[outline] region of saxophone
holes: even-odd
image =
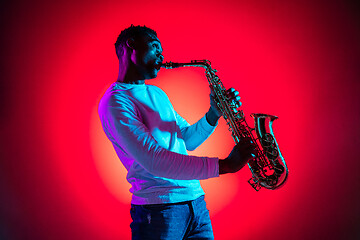
[[[272,127],[273,121],[278,117],[271,115],[258,113],[254,113],[250,115],[254,120],[254,128],[250,128],[245,119],[243,111],[238,109],[238,106],[235,101],[231,101],[226,94],[226,90],[216,73],[218,71],[212,68],[209,60],[194,60],[189,63],[180,63],[166,62],[160,66],[167,69],[171,69],[181,67],[200,67],[204,68],[210,87],[214,93],[214,99],[223,116],[226,121],[233,138],[236,144],[242,140],[246,141],[250,140],[254,143],[255,157],[249,160],[248,165],[252,174],[252,178],[247,182],[258,192],[262,187],[273,190],[279,188],[286,182],[288,175],[288,169],[279,148],[273,133]],[[257,137],[254,137],[253,132],[254,130]]]

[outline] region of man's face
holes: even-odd
[[[132,58],[133,63],[136,65],[139,72],[142,75],[144,79],[151,79],[156,77],[159,70],[162,62],[164,58],[162,55],[163,50],[160,41],[157,37],[150,35],[140,39],[136,42],[136,46],[133,53]]]

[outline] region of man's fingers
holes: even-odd
[[[239,92],[234,89],[235,88],[231,88],[227,90],[226,93],[229,99],[229,100],[233,102],[235,107],[239,108],[242,104],[240,101],[241,97],[239,96]]]
[[[239,95],[239,92],[234,89],[235,88],[231,88],[226,91],[227,95],[231,96],[235,96]]]
[[[242,141],[237,144],[237,146],[239,150],[240,151],[246,153],[248,156],[248,154],[255,155],[256,151],[256,146],[252,140],[250,139],[243,139]]]
[[[237,91],[233,88],[229,88],[227,91],[228,94],[231,94],[232,93]]]

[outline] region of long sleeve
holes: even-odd
[[[212,134],[216,127],[217,126],[211,126],[207,121],[205,116],[200,119],[199,121],[192,125],[189,125],[186,120],[183,119],[180,115],[176,113],[177,121],[179,125],[182,135],[186,145],[186,149],[190,151],[194,150],[199,146]]]
[[[170,151],[159,145],[150,132],[150,129],[143,123],[148,120],[143,118],[138,107],[126,97],[116,95],[110,95],[108,99],[104,99],[99,107],[99,112],[105,131],[112,143],[120,149],[124,157],[128,159],[132,159],[153,175],[160,177],[185,180],[192,179],[205,179],[218,176],[218,159],[214,158],[190,156]],[[196,132],[200,132],[200,136],[203,127],[201,122],[193,127],[189,127],[181,129],[187,147],[191,149],[202,143],[207,138],[198,137],[196,141],[189,137]],[[157,112],[148,110],[147,118],[158,118]],[[170,126],[177,122],[167,123]]]

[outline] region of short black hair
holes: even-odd
[[[129,38],[133,38],[135,40],[141,37],[148,36],[153,36],[157,37],[157,35],[156,31],[145,26],[135,26],[132,24],[131,26],[123,30],[119,35],[115,43],[115,50],[118,57],[119,59],[118,50],[119,52],[119,47],[123,48],[126,44],[126,42]]]

